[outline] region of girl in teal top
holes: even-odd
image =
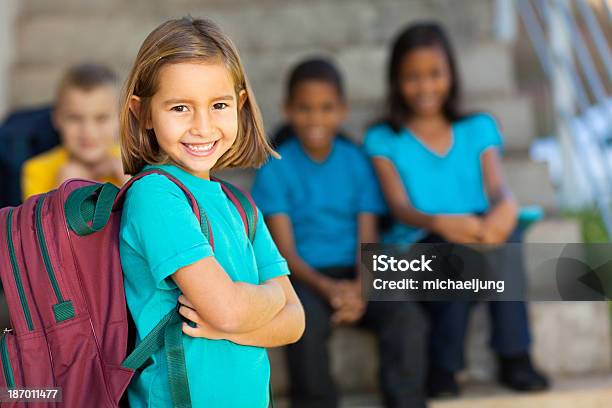
[[[211,170],[227,167],[259,166],[273,152],[265,140],[260,115],[237,53],[231,41],[209,20],[184,18],[166,22],[154,30],[142,45],[127,82],[121,112],[122,159],[126,173],[133,175],[154,165],[173,175],[190,190],[209,219],[215,243],[214,253],[183,192],[166,177],[154,173],[136,181],[127,193],[120,230],[120,254],[125,276],[126,300],[137,329],[137,341],[143,339],[160,320],[180,302],[179,312],[196,326],[183,325],[183,342],[192,407],[267,407],[270,369],[265,347],[274,347],[298,341],[304,328],[303,309],[287,277],[289,272],[285,261],[276,248],[260,214],[253,241],[249,241],[237,210],[222,191],[219,183],[210,180]],[[153,355],[151,364],[135,377],[127,391],[131,407],[172,407],[164,349]]]
[[[494,119],[488,114],[463,115],[459,109],[460,85],[450,44],[442,28],[434,23],[421,23],[409,27],[398,36],[393,46],[388,73],[388,113],[381,123],[369,129],[365,137],[365,150],[372,160],[393,219],[393,225],[384,238],[388,242],[410,243],[415,242],[462,244],[470,243],[503,244],[514,236],[517,220],[517,204],[504,180],[501,164],[501,136]],[[529,354],[530,336],[525,302],[490,302],[492,329],[491,343],[500,361],[500,381],[518,391],[542,390],[547,387],[547,380],[533,368]],[[454,374],[464,366],[464,339],[468,321],[469,305],[466,301],[424,303],[431,319],[428,388],[430,396],[457,395],[459,391]],[[511,267],[519,274],[524,273],[520,258]]]

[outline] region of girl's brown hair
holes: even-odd
[[[231,40],[210,20],[186,17],[165,22],[150,33],[140,48],[124,89],[120,114],[120,125],[122,160],[125,173],[133,175],[141,171],[145,164],[160,164],[169,162],[169,156],[159,148],[153,129],[146,129],[146,120],[137,119],[151,117],[151,99],[157,90],[157,81],[161,68],[167,64],[202,60],[209,61],[221,61],[227,67],[234,82],[236,97],[243,89],[246,93],[246,98],[238,113],[238,132],[236,140],[229,150],[218,160],[213,169],[236,167],[260,167],[270,155],[278,156],[267,142],[260,113],[237,51]],[[129,107],[132,96],[138,96],[141,100],[139,112],[133,113]]]

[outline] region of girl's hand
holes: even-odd
[[[437,233],[449,242],[463,244],[477,243],[482,241],[484,233],[484,221],[477,217],[470,215],[438,215],[434,217],[434,222],[432,228],[433,232]]]
[[[506,242],[508,238],[516,226],[516,211],[514,203],[501,203],[483,218],[483,235],[482,242],[486,244],[500,245]]]
[[[228,339],[228,335],[216,329],[202,319],[193,308],[193,306],[183,294],[179,298],[179,302],[181,305],[179,308],[179,313],[184,317],[196,324],[196,327],[192,327],[184,321],[182,329],[183,333],[192,337],[206,338],[208,339],[215,340]]]

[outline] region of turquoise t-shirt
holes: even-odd
[[[127,304],[136,325],[138,341],[146,336],[165,314],[176,306],[180,291],[170,277],[177,270],[213,254],[212,248],[201,231],[200,226],[182,190],[164,176],[153,174],[135,182],[127,193],[123,209],[120,233],[120,256],[123,269]],[[265,348],[239,345],[229,341],[194,338],[184,335],[183,341],[192,402],[194,407],[217,407],[222,408],[267,407],[269,402],[268,390],[270,373],[269,359]],[[254,242],[249,241],[237,210],[223,192],[219,183],[199,178],[175,166],[165,165],[161,167],[179,179],[192,193],[209,218],[215,243],[214,256],[232,280],[258,284],[275,277],[289,274],[287,264],[278,251],[261,216],[258,220]],[[153,363],[132,381],[127,390],[131,408],[148,407],[172,407],[164,350],[153,355]]]
[[[252,190],[252,194],[265,216],[285,213],[291,220],[297,252],[309,265],[315,268],[354,266],[356,259],[358,232],[358,217],[360,213],[383,213],[385,208],[375,175],[368,159],[359,148],[351,142],[338,137],[334,140],[332,150],[323,162],[314,162],[303,149],[297,138],[293,137],[281,146],[279,150],[282,159],[270,161],[258,171]]]
[[[485,212],[489,206],[484,184],[481,163],[481,156],[488,148],[502,148],[502,138],[494,119],[489,114],[476,114],[452,123],[452,143],[448,151],[443,156],[431,150],[418,139],[406,128],[402,128],[398,134],[385,124],[377,125],[368,130],[365,137],[364,147],[369,157],[382,157],[391,161],[395,167],[403,184],[412,206],[419,211],[430,214],[471,214]],[[383,242],[409,243],[414,242],[425,236],[425,231],[401,223],[395,222],[387,233],[383,235]]]

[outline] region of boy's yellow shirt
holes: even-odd
[[[24,200],[31,196],[47,192],[58,187],[57,181],[58,177],[58,173],[62,166],[66,164],[68,160],[68,153],[62,146],[58,146],[50,150],[34,157],[26,161],[22,168],[21,180],[22,188],[22,195]],[[115,157],[120,157],[120,147],[114,144],[109,153]],[[113,178],[106,178],[98,181],[103,182],[110,182],[120,187],[122,182]]]

